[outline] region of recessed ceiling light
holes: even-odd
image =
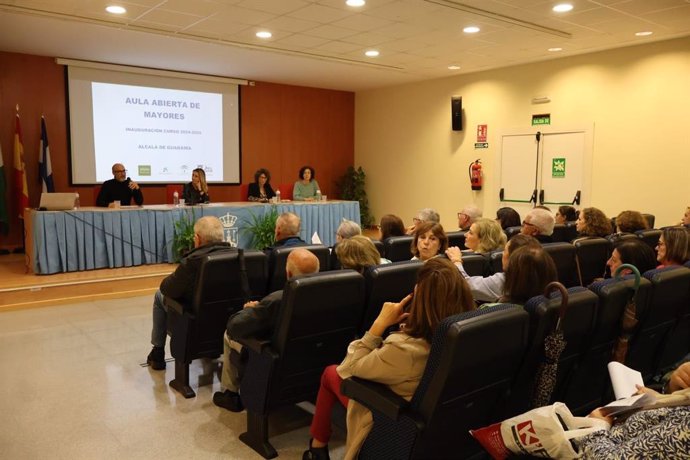
[[[260,31],[256,33],[256,35],[258,38],[267,39],[272,37],[272,33],[268,31]]]
[[[461,67],[457,65],[449,65],[447,68],[450,70],[459,70]]]
[[[365,55],[369,57],[376,57],[380,55],[379,51],[375,50],[369,50],[365,52]]]
[[[365,5],[365,0],[347,0],[346,3],[348,6],[355,7],[360,7]]]
[[[124,7],[115,5],[111,5],[106,7],[106,11],[113,14],[122,14],[126,13],[126,9]]]
[[[476,33],[480,31],[480,28],[475,26],[468,26],[463,29],[463,32],[471,34],[472,33]]]
[[[648,36],[653,34],[653,32],[649,31],[643,31],[635,33],[636,36]]]
[[[548,51],[552,52],[556,52],[561,51],[564,49],[560,47],[551,47],[553,48],[549,48]]]
[[[559,13],[572,11],[571,10],[573,9],[573,5],[566,3],[561,3],[563,4],[558,4],[553,7],[552,10]]]

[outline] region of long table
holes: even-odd
[[[44,211],[28,210],[25,214],[26,230],[27,268],[37,274],[48,274],[104,268],[126,267],[146,264],[173,263],[173,244],[176,222],[184,218],[195,220],[203,216],[213,215],[219,217],[223,223],[226,241],[237,247],[248,248],[253,237],[246,229],[255,216],[259,217],[271,211],[274,205],[278,213],[289,211],[301,217],[301,237],[309,243],[315,231],[324,244],[331,246],[335,243],[335,232],[343,218],[360,223],[359,203],[355,201],[328,201],[324,202],[290,202],[274,204],[242,203],[215,203],[197,206],[154,205],[114,209],[90,207],[67,211]]]

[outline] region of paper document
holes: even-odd
[[[644,386],[644,384],[641,373],[618,362],[609,362],[608,369],[614,392],[616,399],[628,398],[633,395],[638,391],[636,385]]]
[[[322,244],[322,242],[317,232],[314,232],[311,239],[312,244]]]
[[[601,411],[608,416],[616,416],[632,411],[636,411],[657,401],[656,398],[653,394],[647,393],[643,393],[643,394],[617,400],[601,408]]]

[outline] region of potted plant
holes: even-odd
[[[255,249],[263,249],[273,245],[275,241],[275,229],[276,221],[279,215],[276,206],[271,206],[270,210],[262,215],[257,215],[249,211],[251,217],[242,231],[249,233],[251,236],[251,247]]]
[[[189,212],[183,212],[180,218],[174,222],[173,253],[174,262],[179,262],[184,256],[194,248],[194,228],[195,220],[194,210],[191,208],[191,217]]]
[[[336,184],[340,192],[341,199],[347,200],[358,201],[360,205],[360,212],[361,226],[364,228],[374,225],[375,219],[371,214],[369,208],[368,200],[365,188],[365,174],[361,166],[356,169],[351,165]]]

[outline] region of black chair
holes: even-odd
[[[589,238],[578,241],[574,244],[576,251],[578,273],[581,286],[587,286],[593,282],[596,278],[603,278],[606,270],[606,263],[610,256],[611,250],[611,244],[606,238]]]
[[[659,372],[672,364],[690,351],[690,329],[687,325],[688,313],[690,306],[690,270],[684,267],[668,267],[644,272],[644,277],[650,281],[652,286],[648,307],[642,316],[638,325],[638,331],[630,345],[626,365],[641,372],[644,380],[648,381]],[[675,327],[686,323],[685,330]]]
[[[341,388],[343,394],[367,407],[373,414],[373,426],[359,453],[359,459],[448,459],[467,458],[481,453],[482,449],[469,433],[470,429],[481,427],[513,415],[504,411],[506,400],[510,394],[510,388],[526,348],[528,335],[528,316],[520,306],[504,304],[447,318],[437,327],[426,368],[417,389],[409,402],[392,392],[386,385],[351,377],[343,381]],[[501,337],[488,344],[488,337]]]
[[[489,261],[488,258],[481,254],[473,253],[463,253],[462,258],[463,267],[468,275],[473,276],[487,276],[492,273],[490,273]]]
[[[249,284],[250,291],[249,296],[251,300],[260,300],[269,292],[266,292],[268,273],[268,258],[264,252],[259,250],[244,250],[245,265]]]
[[[542,245],[544,250],[552,257],[556,266],[558,274],[558,280],[567,288],[580,285],[579,277],[577,271],[576,250],[574,245],[567,243],[546,243]]]
[[[572,241],[578,237],[578,233],[576,227],[576,222],[572,221],[569,221],[564,224],[566,227],[566,238],[568,238],[568,242]]]
[[[521,226],[514,226],[512,227],[508,227],[504,229],[504,231],[509,241],[512,237],[520,233],[522,228]]]
[[[223,338],[228,317],[243,306],[244,302],[251,297],[251,292],[247,292],[247,286],[253,284],[257,286],[265,286],[265,278],[255,280],[251,283],[243,283],[238,251],[213,253],[206,256],[201,263],[191,305],[184,305],[173,299],[166,297],[164,301],[168,311],[167,330],[170,337],[171,354],[175,359],[175,378],[170,382],[170,386],[187,398],[195,397],[195,393],[189,385],[189,365],[192,360],[204,357],[216,358],[223,354]],[[265,266],[265,258],[252,255],[244,261],[252,264],[251,273],[261,273],[260,268],[256,268],[255,264]]]
[[[655,220],[655,216],[651,214],[642,213],[642,215],[645,219],[647,222],[649,230],[654,228]]]
[[[304,401],[314,401],[319,389],[321,374],[326,366],[340,362],[343,358],[349,343],[355,338],[362,316],[364,300],[364,278],[353,270],[340,270],[306,276],[292,279],[286,283],[279,315],[270,341],[240,340],[248,354],[240,389],[241,398],[247,412],[247,431],[239,436],[241,440],[265,458],[272,458],[278,455],[268,439],[268,415],[279,407]]]
[[[492,274],[503,272],[502,257],[503,259],[503,250],[494,250],[489,255],[489,263]]]
[[[411,246],[414,236],[397,236],[388,238],[384,241],[385,253],[385,257],[393,262],[408,260],[412,259]]]
[[[553,242],[571,242],[576,236],[576,232],[574,233],[571,231],[572,227],[568,227],[566,224],[555,224],[552,235]]]
[[[280,247],[272,250],[269,255],[269,279],[267,292],[273,292],[278,290],[282,290],[285,285],[287,279],[286,268],[286,264],[289,253],[296,248],[306,249],[313,253],[319,259],[320,269],[321,272],[328,271],[329,267],[330,252],[328,247],[321,245],[303,245],[301,246]]]
[[[635,233],[639,238],[647,244],[653,249],[655,249],[657,245],[662,232],[661,230],[657,229],[648,229],[646,230],[640,230]]]
[[[448,247],[458,246],[461,250],[466,249],[465,242],[466,231],[454,231],[452,232],[447,232],[448,242]]]
[[[363,320],[359,332],[360,336],[369,329],[380,312],[384,302],[398,302],[407,295],[413,292],[419,268],[424,264],[420,261],[405,261],[371,267],[365,271],[364,276],[366,289],[365,306]]]
[[[385,250],[383,242],[379,241],[381,240],[372,239],[372,241],[377,249],[379,253],[382,258],[385,257]]]

